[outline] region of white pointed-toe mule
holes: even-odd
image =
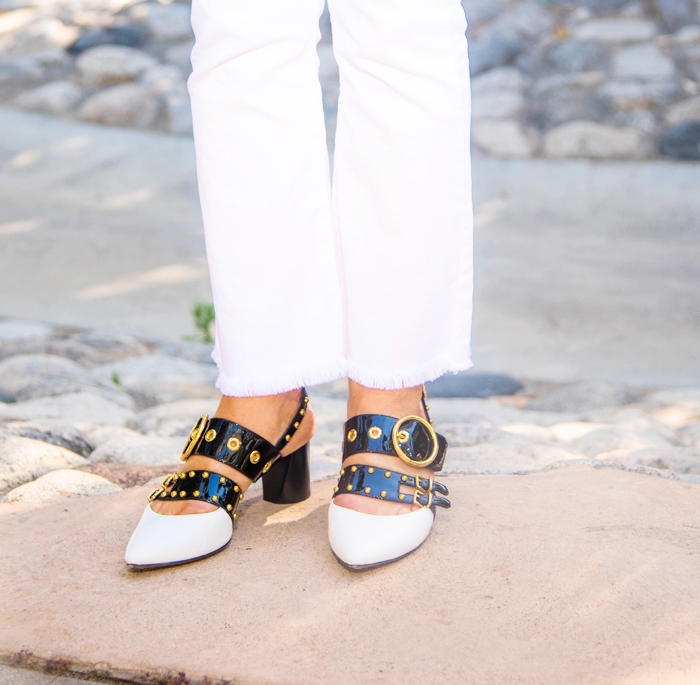
[[[343,507],[331,501],[328,514],[328,531],[330,547],[340,563],[350,570],[363,570],[396,561],[417,549],[425,540],[431,531],[436,507],[449,508],[448,491],[444,485],[430,478],[363,464],[342,467],[333,497],[344,494],[353,494],[381,500],[414,505],[418,507],[409,513],[390,516],[368,514]],[[365,414],[350,418],[344,425],[343,462],[355,454],[376,453],[395,457],[402,462],[400,467],[429,468],[434,471],[441,471],[448,447],[445,438],[434,431],[430,420],[417,416],[407,416],[400,418],[374,414]],[[428,417],[424,393],[423,406]]]
[[[167,475],[161,486],[150,492],[149,502],[128,544],[124,561],[133,568],[154,568],[181,564],[198,560],[222,550],[231,540],[238,507],[244,496],[239,485],[232,479],[210,470],[185,470]],[[306,413],[309,401],[306,391],[302,388],[302,400],[290,425],[275,445],[240,424],[220,418],[201,417],[189,435],[181,457],[184,462],[192,455],[201,455],[214,459],[239,471],[254,482],[262,478],[264,499],[272,503],[291,504],[305,500],[310,496],[309,451],[308,443],[283,458],[281,453],[299,427]],[[174,499],[203,501],[215,505],[217,509],[204,513],[177,515],[163,515],[152,510],[151,502]]]

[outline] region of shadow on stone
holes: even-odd
[[[445,375],[431,382],[425,384],[429,397],[465,397],[480,398],[503,395],[513,395],[523,388],[523,384],[513,377],[503,374],[470,373],[468,374]]]

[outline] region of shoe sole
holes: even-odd
[[[419,546],[403,555],[392,559],[365,565],[354,565],[348,564],[341,559],[333,552],[334,556],[340,565],[346,569],[354,573],[357,573],[370,570],[391,564],[407,557],[421,547],[423,543],[422,542]]]
[[[144,571],[170,567],[183,565],[205,559],[214,555],[226,549],[230,545],[231,541],[230,539],[225,545],[218,549],[204,555],[197,557],[180,561],[168,562],[157,564],[144,565],[128,564],[127,565],[131,570],[138,571]]]

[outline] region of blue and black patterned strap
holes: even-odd
[[[406,416],[399,419],[389,416],[374,414],[363,414],[348,419],[344,426],[343,453],[343,461],[357,453],[375,453],[398,457],[412,467],[423,468],[427,467],[436,472],[442,469],[445,459],[448,445],[446,439],[434,431],[430,421],[418,416]]]
[[[355,494],[395,502],[412,503],[425,507],[438,506],[448,508],[452,505],[447,498],[441,495],[449,495],[448,489],[442,484],[430,478],[423,478],[418,475],[412,476],[376,467],[358,464],[343,468],[340,472],[340,479],[334,490],[333,498],[341,494]]]
[[[281,456],[281,451],[298,429],[306,413],[309,400],[306,390],[302,388],[302,399],[295,415],[287,429],[275,446],[253,431],[240,424],[221,418],[209,418],[206,414],[202,416],[192,430],[184,446],[181,459],[185,462],[191,455],[201,455],[215,459],[239,471],[253,481],[257,481]]]
[[[213,472],[199,470],[186,472],[169,474],[163,481],[160,487],[153,490],[149,495],[149,501],[162,500],[170,501],[175,499],[204,501],[224,509],[235,522],[238,516],[236,512],[239,502],[243,500],[244,496],[238,484],[228,478]]]

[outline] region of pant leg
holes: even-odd
[[[216,386],[226,395],[241,396],[275,394],[304,385],[328,381],[344,374],[341,299],[333,238],[328,167],[316,45],[320,37],[318,20],[323,8],[323,0],[194,0],[191,14],[197,43],[192,53],[193,71],[188,84],[192,102],[199,185],[216,317],[215,359],[221,372]]]
[[[329,0],[336,58],[340,68],[340,93],[333,179],[334,218],[341,246],[345,313],[345,347],[350,377],[365,386],[386,389],[415,385],[447,372],[469,368],[472,296],[472,212],[469,138],[470,92],[465,19],[459,0]]]

